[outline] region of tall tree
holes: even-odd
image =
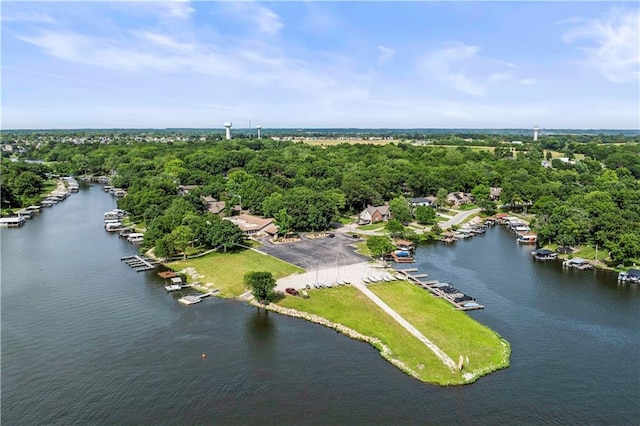
[[[397,197],[390,200],[389,205],[389,209],[391,212],[393,218],[403,223],[406,223],[411,221],[413,217],[412,213],[412,209],[410,204],[405,197]]]
[[[373,257],[377,258],[381,256],[386,253],[390,252],[394,247],[390,240],[387,236],[372,236],[367,239],[366,243]]]
[[[251,289],[252,293],[256,300],[264,305],[268,304],[275,299],[274,287],[277,285],[275,280],[270,272],[249,272],[244,275],[244,282],[246,286]]]

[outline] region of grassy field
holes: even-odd
[[[354,218],[352,217],[342,217],[338,220],[341,224],[346,225],[348,225],[354,222]]]
[[[176,271],[179,271],[189,267],[194,268],[202,277],[191,280],[206,283],[212,283],[214,288],[220,289],[219,297],[237,297],[246,291],[243,281],[244,274],[251,271],[264,271],[271,272],[276,280],[294,273],[303,272],[300,268],[272,257],[250,250],[241,250],[228,253],[221,253],[215,252],[199,258],[172,262],[165,265]]]
[[[354,244],[357,248],[356,252],[361,254],[365,256],[371,256],[371,252],[366,243],[366,240],[362,241],[360,241]]]
[[[401,361],[418,375],[423,381],[441,384],[459,384],[463,382],[461,374],[450,370],[422,343],[401,326],[358,290],[352,287],[340,287],[331,289],[307,290],[311,298],[287,297],[277,303],[281,306],[291,308],[321,316],[333,322],[337,322],[353,329],[365,335],[378,338],[392,351],[392,357]]]
[[[439,347],[455,361],[458,362],[459,356],[468,357],[470,362],[464,371],[479,375],[483,373],[505,367],[509,365],[509,357],[508,344],[489,328],[479,323],[465,313],[454,309],[453,306],[441,299],[437,299],[424,290],[407,282],[373,284],[369,286],[371,290]]]
[[[357,230],[362,230],[369,231],[376,230],[380,229],[383,230],[385,226],[385,224],[379,222],[377,223],[370,224],[358,226]]]
[[[351,140],[329,139],[325,139],[323,140],[304,140],[303,142],[310,145],[321,145],[330,146],[337,145],[345,143],[350,144],[362,144],[385,145],[391,143],[398,143],[403,141],[397,140],[375,140],[361,139]]]
[[[464,145],[465,148],[469,148],[473,151],[486,151],[493,152],[495,151],[495,147],[491,146],[470,146]],[[427,146],[443,148],[458,148],[462,146],[458,145],[446,145],[432,144],[428,144],[430,145],[425,145]]]
[[[359,291],[352,287],[343,287],[308,291],[310,298],[287,297],[279,302],[281,306],[315,314],[349,327],[363,334],[380,339],[392,351],[392,357],[402,362],[417,374],[421,380],[439,384],[461,384],[469,381],[463,377],[464,373],[471,373],[475,378],[509,365],[509,345],[490,329],[474,320],[463,312],[456,311],[447,303],[431,296],[424,290],[405,282],[373,284],[369,288],[457,362],[460,355],[469,356],[470,363],[462,372],[452,372],[424,345]]]

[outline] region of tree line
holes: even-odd
[[[578,142],[575,137],[557,135],[516,149],[504,143],[495,149],[474,149],[467,146],[445,147],[390,143],[385,145],[343,144],[325,147],[284,141],[247,139],[226,141],[202,140],[178,141],[171,144],[136,142],[105,144],[46,143],[30,150],[30,156],[55,161],[52,170],[67,173],[114,174],[112,184],[127,189],[128,195],[119,201],[119,206],[130,212],[133,219],[147,226],[146,244],[176,246],[187,244],[215,244],[216,239],[199,232],[198,218],[206,216],[201,196],[209,196],[226,202],[226,214],[233,214],[232,206],[238,205],[259,215],[272,216],[289,231],[326,229],[341,216],[357,213],[368,206],[414,197],[434,195],[441,199],[444,194],[455,191],[472,192],[482,207],[491,212],[501,205],[536,214],[534,226],[540,234],[540,240],[566,245],[592,243],[608,249],[614,262],[627,262],[640,257],[636,244],[640,239],[640,148],[636,143],[604,144]],[[559,150],[567,157],[582,157],[574,164],[553,161],[553,167],[543,167],[541,163],[547,156],[547,149]],[[495,205],[488,200],[489,187],[502,187],[500,199]],[[177,185],[199,185],[186,195],[178,195]],[[423,224],[434,220],[421,208],[419,215]],[[614,136],[616,142],[625,136]]]

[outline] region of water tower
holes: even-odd
[[[533,129],[533,140],[534,142],[538,140],[539,127],[536,124]]]
[[[229,140],[231,139],[231,131],[232,123],[230,122],[225,122],[224,125],[226,133],[226,139]]]
[[[258,139],[261,139],[261,130],[262,126],[261,125],[257,125],[256,127],[257,131],[257,135]]]

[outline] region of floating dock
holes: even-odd
[[[155,269],[156,267],[153,260],[143,257],[137,255],[133,256],[126,256],[121,258],[121,261],[123,261],[129,266],[139,272],[147,271]]]
[[[185,296],[177,300],[181,303],[185,305],[191,305],[199,303],[203,300],[202,299],[210,296],[220,291],[217,289],[213,290],[208,293],[197,295],[191,295]]]
[[[411,274],[411,272],[415,272],[418,270],[414,268],[412,269],[395,269],[395,271],[403,274],[409,281],[430,292],[435,296],[443,299],[450,303],[458,310],[466,311],[471,310],[482,309],[485,307],[479,304],[472,298],[461,293],[456,289],[445,284],[441,284],[438,280],[421,281],[420,277],[426,277],[426,274]],[[455,298],[467,297],[469,298],[463,301],[456,301]],[[452,293],[446,291],[456,291]]]

